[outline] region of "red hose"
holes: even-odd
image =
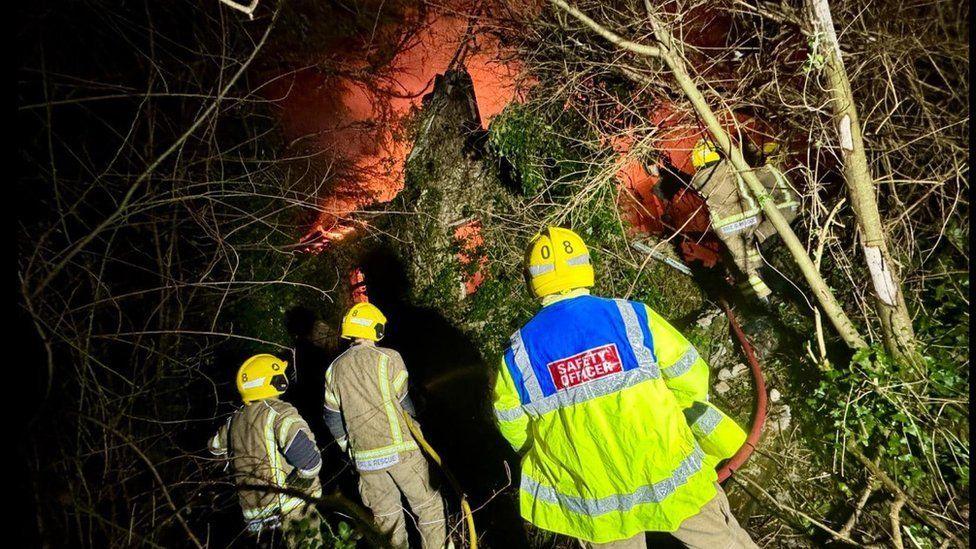
[[[718,479],[720,483],[726,480],[748,460],[760,438],[767,412],[767,402],[766,387],[761,368],[754,351],[745,334],[738,323],[734,314],[726,301],[721,298],[720,303],[729,320],[731,328],[739,342],[749,364],[754,382],[756,398],[755,411],[751,428],[746,441],[733,457],[718,469]]]

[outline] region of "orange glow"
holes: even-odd
[[[353,303],[364,303],[369,302],[368,293],[364,274],[358,266],[349,271],[349,282],[350,292]]]
[[[487,265],[487,258],[479,252],[479,248],[485,243],[481,231],[481,221],[473,220],[459,226],[455,229],[454,236],[460,245],[460,249],[456,257],[465,270],[473,262],[477,261],[477,269],[471,274],[466,274],[463,281],[464,283],[465,295],[472,295],[484,281],[484,270]]]
[[[301,241],[307,251],[316,252],[356,230],[349,220],[356,211],[371,205],[390,201],[403,189],[404,162],[413,145],[404,136],[407,117],[421,105],[422,97],[431,90],[434,77],[447,71],[456,54],[464,51],[458,58],[471,75],[483,126],[516,96],[516,79],[520,68],[517,62],[506,61],[496,40],[488,33],[473,33],[477,39],[464,40],[468,21],[459,13],[431,14],[422,29],[414,35],[384,70],[382,78],[369,75],[360,79],[326,74],[315,69],[301,70],[270,87],[269,95],[278,98],[279,114],[286,140],[303,145],[315,155],[326,175],[326,197],[322,198],[318,220]],[[366,70],[365,52],[363,58],[349,60],[350,67]]]

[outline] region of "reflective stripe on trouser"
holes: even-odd
[[[764,263],[756,244],[754,235],[752,230],[746,230],[731,234],[717,233],[725,245],[740,274],[745,280],[741,287],[744,291],[755,294],[761,297],[768,296],[771,292],[758,274],[758,270]]]
[[[704,452],[696,446],[690,455],[688,455],[668,477],[652,484],[642,486],[632,492],[624,494],[613,494],[595,498],[561,492],[554,487],[545,485],[523,473],[521,480],[521,491],[535,500],[557,505],[570,512],[593,517],[613,512],[624,513],[639,505],[651,503],[662,503],[679,487],[685,484],[691,476],[699,472],[703,466]]]
[[[772,292],[758,274],[749,274],[746,281],[740,284],[740,288],[744,293],[754,295],[761,298],[768,297]]]
[[[421,535],[424,549],[440,549],[446,541],[446,525],[443,502],[440,494],[431,487],[428,464],[419,452],[412,452],[405,455],[402,462],[382,471],[361,474],[359,483],[360,493],[364,503],[372,510],[378,528],[383,532],[390,535],[392,545],[396,548],[407,548],[407,538],[404,511],[401,505],[401,494],[406,498],[412,512],[417,515],[417,527]]]

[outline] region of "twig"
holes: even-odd
[[[242,12],[248,15],[249,19],[253,20],[253,13],[261,0],[253,0],[248,4],[246,5],[238,3],[232,0],[218,0],[222,3],[234,9]]]
[[[262,37],[249,56],[220,92],[215,99],[193,123],[171,146],[146,168],[132,184],[113,213],[106,218],[84,237],[69,249],[60,260],[48,273],[31,293],[31,297],[35,297],[64,269],[74,256],[84,249],[87,245],[122,216],[134,197],[136,192],[155,170],[171,155],[181,148],[183,144],[203,123],[214,111],[237,81],[241,77],[264,46],[274,27],[281,9],[280,3]]]
[[[901,529],[900,512],[906,501],[906,497],[902,495],[898,495],[892,503],[889,516],[892,532],[892,542],[896,549],[904,549],[902,538]]]
[[[732,480],[738,483],[744,482],[761,493],[765,497],[775,506],[779,509],[788,513],[798,516],[831,535],[835,539],[856,546],[862,545],[852,539],[847,535],[834,530],[802,511],[795,509],[784,504],[779,501],[759,485],[740,472],[732,477]]]

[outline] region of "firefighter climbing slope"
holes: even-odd
[[[300,490],[310,497],[320,497],[321,491],[318,475],[322,460],[313,435],[306,422],[292,405],[277,398],[288,388],[286,372],[289,364],[273,355],[261,354],[248,358],[237,371],[236,384],[244,405],[233,414],[211,439],[209,449],[215,456],[229,456],[238,490],[239,500],[249,532],[259,537],[272,537],[279,531],[289,547],[316,547],[322,542],[319,527],[320,518],[314,506],[307,504],[305,498],[282,493],[282,489]]]
[[[403,410],[413,417],[414,411],[407,389],[407,371],[399,352],[375,345],[383,336],[386,318],[375,305],[365,302],[355,304],[343,318],[340,336],[353,341],[351,346],[330,365],[325,374],[324,418],[331,432],[342,448],[348,450],[360,475],[359,487],[363,502],[372,510],[376,522],[381,531],[390,534],[393,547],[407,548],[407,534],[401,496],[406,497],[411,509],[418,517],[417,525],[425,548],[433,549],[442,547],[446,540],[446,524],[443,504],[440,494],[431,487],[429,467],[402,415]]]
[[[532,293],[541,300],[542,309],[512,336],[510,346],[504,354],[494,389],[494,408],[501,433],[521,455],[520,506],[522,517],[541,528],[575,537],[592,547],[645,547],[644,531],[670,532],[690,548],[756,547],[731,514],[725,494],[716,482],[715,464],[736,452],[746,435],[729,417],[707,402],[709,368],[693,346],[665,320],[644,304],[620,299],[604,299],[588,294],[595,277],[587,248],[577,233],[551,226],[532,240],[527,253],[527,273]]]
[[[702,139],[692,150],[692,163],[696,171],[691,182],[692,188],[703,196],[708,207],[712,228],[725,245],[740,273],[747,280],[740,286],[746,291],[765,301],[772,292],[758,274],[763,262],[758,246],[776,231],[771,222],[766,220],[758,201],[747,188],[741,177],[727,159],[722,158],[716,146],[710,141]],[[765,165],[754,172],[786,220],[790,222],[796,217],[798,206],[797,198],[782,172],[770,165]],[[774,153],[779,146],[768,142],[762,151],[766,154]]]

